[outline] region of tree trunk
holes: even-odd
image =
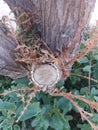
[[[26,12],[26,14],[30,10],[38,15],[39,22],[38,29],[39,29],[41,33],[41,37],[43,40],[48,46],[55,56],[59,56],[63,57],[64,64],[71,60],[78,52],[82,33],[89,21],[92,10],[94,6],[96,0],[5,0],[5,1],[9,6],[14,13],[17,19],[19,16],[17,12],[16,8],[20,8]],[[1,68],[0,74],[9,76],[13,78],[24,77],[22,76],[28,75],[28,70],[21,64],[15,61],[14,51],[17,45],[17,44],[14,38],[12,38],[10,32],[8,34],[3,24],[0,24],[0,70]],[[68,70],[69,72],[72,65],[68,66],[65,66]]]
[[[17,78],[15,77],[19,78],[22,77],[27,76],[28,72],[22,65],[15,61],[15,53],[20,53],[15,51],[15,50],[17,46],[17,42],[15,40],[13,36],[12,38],[12,35],[7,29],[4,24],[0,23],[0,74],[6,76],[8,76],[12,78]]]
[[[71,43],[75,42],[75,44],[78,44],[80,41],[81,33],[89,21],[90,16],[96,0],[57,0],[18,0],[5,0],[5,1],[13,11],[15,7],[19,8],[19,7],[26,11],[31,10],[37,12],[39,15],[40,23],[40,27],[42,39],[46,42],[53,51],[61,51],[63,47],[67,48],[73,44]],[[14,12],[16,15],[15,11]]]

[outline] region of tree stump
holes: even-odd
[[[45,91],[49,89],[51,90],[60,79],[61,77],[61,72],[58,67],[53,64],[43,64],[39,65],[35,65],[37,66],[33,65],[32,67],[31,76],[32,80],[36,86],[38,86],[44,90]]]
[[[13,34],[13,33],[6,30],[5,28],[6,28],[4,24],[0,23],[0,62],[1,60],[0,67],[0,74],[7,76],[9,76],[12,78],[19,78],[31,74],[31,78],[35,85],[37,85],[45,90],[48,88],[52,88],[61,78],[64,71],[67,73],[64,76],[65,80],[66,79],[71,70],[71,68],[74,63],[69,62],[72,59],[77,55],[79,49],[81,37],[82,34],[89,21],[90,16],[95,3],[95,0],[4,0],[9,6],[15,15],[16,19],[17,22],[24,26],[19,26],[23,28],[23,32],[27,32],[26,33],[22,38],[20,34],[18,37],[14,35]],[[35,65],[29,64],[29,68],[33,68],[32,69],[27,69],[26,62],[25,64],[26,59],[30,59],[33,64],[33,62],[35,57],[34,53],[31,53],[27,56],[27,51],[23,54],[22,51],[18,51],[15,49],[18,45],[18,44],[22,43],[26,45],[30,44],[29,49],[31,48],[32,51],[32,46],[36,44],[35,40],[36,40],[37,36],[45,43],[48,49],[48,58],[45,56],[47,60],[43,65],[43,61],[40,60],[40,63]],[[42,57],[47,54],[42,51],[43,49],[42,44],[39,48],[35,46],[35,50],[37,51],[37,57]],[[20,58],[22,62],[16,61],[16,54],[21,55],[25,56],[22,60],[20,56]],[[58,61],[57,64],[56,64],[50,60],[48,60],[52,57]],[[28,39],[25,39],[25,36],[28,36],[28,30],[29,32],[30,30]],[[23,40],[18,41],[19,37]],[[38,19],[38,21],[36,21],[36,15]],[[26,17],[23,17],[25,13]],[[24,21],[24,18],[28,18],[26,19]],[[33,52],[34,52],[34,46],[33,48]],[[19,13],[22,11],[22,14]],[[63,70],[62,68],[63,65]]]

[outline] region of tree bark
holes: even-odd
[[[5,1],[13,11],[15,7],[19,8],[19,7],[26,11],[31,10],[37,12],[39,15],[41,32],[42,38],[49,46],[53,51],[61,50],[64,47],[68,48],[73,42],[75,38],[76,39],[78,40],[74,43],[77,44],[80,42],[81,33],[89,21],[90,15],[94,6],[96,0],[74,0],[27,0],[5,0]]]
[[[57,56],[62,53],[64,56],[64,62],[66,63],[77,54],[79,47],[80,42],[82,33],[83,33],[83,30],[87,25],[89,21],[92,10],[94,6],[96,0],[5,0],[5,1],[9,6],[14,13],[17,20],[18,15],[16,9],[15,11],[15,7],[20,8],[27,12],[30,10],[33,12],[37,13],[39,17],[40,23],[41,38],[43,39],[52,51]],[[4,25],[0,24],[0,70],[1,68],[0,74],[6,75],[12,77],[12,78],[16,78],[24,76],[28,74],[28,71],[20,64],[15,61],[14,51],[17,45],[17,44],[14,38],[13,38],[4,31]],[[65,68],[71,67],[72,66],[68,67]]]
[[[7,29],[4,24],[0,23],[0,74],[6,76],[8,76],[12,78],[18,78],[23,77],[28,75],[28,72],[22,65],[15,61],[15,54],[18,53],[19,53],[19,52],[15,50],[17,46],[17,42],[15,40],[13,36],[12,38],[12,35]]]

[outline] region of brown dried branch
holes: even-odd
[[[12,93],[20,91],[29,91],[31,89],[28,87],[26,88],[22,88],[16,89],[6,92],[0,94],[0,96],[7,96]]]
[[[82,96],[71,94],[73,93],[67,93],[59,91],[61,90],[55,89],[57,90],[52,92],[48,91],[46,92],[53,96],[61,96],[67,98],[79,112],[81,116],[82,120],[86,120],[91,126],[94,130],[98,130],[98,127],[88,119],[88,116],[91,117],[93,116],[93,114],[88,112],[84,110],[79,106],[78,105],[74,100],[74,98],[75,98],[84,102],[87,104],[93,109],[97,111],[98,111],[98,103],[96,102],[92,102],[86,99]],[[34,98],[36,94],[36,93],[40,91],[41,89],[38,87],[34,86],[33,88],[29,88],[29,87],[25,89],[25,88],[16,89],[11,91],[0,94],[0,96],[6,96],[10,94],[11,93],[19,91],[25,91],[29,92],[32,91],[34,92],[30,92],[32,93],[28,95],[29,100],[28,98],[27,103],[27,104],[24,108],[20,115],[16,121],[16,122],[20,122],[19,121],[24,113],[28,107],[33,97]]]
[[[98,83],[98,80],[93,79],[93,78],[82,75],[73,73],[70,73],[71,76],[75,76],[87,79],[88,80],[90,80],[96,83]]]
[[[85,43],[85,48],[78,54],[77,54],[73,57],[67,61],[67,60],[66,61],[66,63],[64,63],[64,59],[66,59],[67,59],[68,56],[66,55],[70,54],[69,51],[69,50],[73,49],[71,48],[67,50],[66,51],[67,54],[65,55],[66,54],[62,54],[59,58],[59,62],[61,62],[61,66],[63,73],[63,75],[65,78],[69,76],[70,74],[70,70],[67,68],[71,68],[69,67],[71,66],[77,61],[86,55],[93,49],[98,46],[98,26],[96,23],[96,26],[92,28],[90,32],[89,33],[89,37],[88,41],[85,42],[84,45]],[[91,78],[90,77],[90,75],[88,79],[89,81],[89,86],[90,84],[90,78],[91,80],[95,81]],[[83,77],[82,75],[81,77]],[[85,78],[87,78],[86,76]]]
[[[8,96],[10,94],[15,92],[18,92],[18,91],[27,91],[27,92],[31,92],[31,94],[28,95],[28,98],[30,98],[26,101],[27,103],[22,112],[22,110],[20,115],[16,121],[17,124],[27,109],[33,97],[34,98],[37,92],[39,92],[40,90],[39,88],[35,86],[32,88],[27,87],[27,88],[19,88],[19,89],[15,89],[8,92],[1,93],[0,96]],[[24,96],[26,96],[24,93],[23,95],[17,94],[17,96],[21,97],[23,102],[24,102]],[[31,91],[32,91],[32,92]]]
[[[96,42],[94,42],[88,41],[88,45],[87,43],[86,48],[83,49],[82,52],[81,52],[78,54],[68,62],[65,64],[65,66],[70,65],[77,61],[89,53],[94,47],[98,45],[98,43]]]
[[[97,111],[98,111],[98,103],[89,101],[90,100],[87,100],[81,96],[75,95],[74,95],[71,93],[60,92],[59,90],[56,90],[56,93],[55,91],[50,93],[52,96],[62,96],[68,99],[75,107],[79,112],[81,116],[82,120],[86,120],[91,126],[94,130],[98,130],[98,126],[97,126],[89,120],[87,116],[93,117],[92,116],[94,115],[88,112],[83,110],[84,109],[77,105],[77,104],[73,99],[75,98],[80,100],[86,103],[93,109]]]
[[[98,102],[94,102],[87,100],[81,96],[75,95],[73,95],[73,97],[78,99],[88,104],[90,107],[98,112]]]
[[[34,87],[33,90],[34,91],[30,94],[28,96],[29,99],[27,101],[26,100],[27,104],[24,108],[22,112],[21,110],[21,113],[17,120],[16,121],[17,124],[27,109],[32,99],[33,98],[34,98],[37,92],[41,90],[36,87]]]
[[[12,90],[8,92],[1,93],[0,96],[6,96],[12,93],[23,90],[24,91],[26,89],[22,88],[19,88],[21,89]]]

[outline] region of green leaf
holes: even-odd
[[[61,88],[64,84],[64,81],[62,80],[58,82],[56,86],[57,88]]]
[[[8,128],[7,126],[4,130],[6,130],[7,127],[7,130],[13,130],[12,127]]]
[[[29,106],[23,115],[20,120],[23,121],[24,121],[31,118],[36,115],[41,111],[39,102],[35,102],[35,103],[29,105]]]
[[[3,116],[0,116],[0,122],[4,119]]]
[[[17,125],[15,125],[13,126],[14,130],[20,130],[20,127]]]
[[[42,129],[47,130],[49,126],[49,121],[47,119],[43,119],[40,123],[41,128],[44,128]]]
[[[84,67],[83,70],[83,71],[88,72],[92,71],[91,70],[91,66],[88,65]]]
[[[66,120],[64,123],[64,128],[67,128],[65,129],[70,130],[70,126],[68,121]]]
[[[5,120],[1,122],[0,125],[0,129],[4,127],[6,125],[6,121]]]
[[[2,87],[2,82],[0,82],[0,87]]]
[[[4,109],[5,109],[9,110],[7,109],[14,110],[15,110],[15,107],[13,103],[8,102],[4,102]]]
[[[14,82],[18,84],[18,83],[25,84],[26,84],[30,81],[26,78],[28,77],[24,77],[24,78],[15,79]]]
[[[83,125],[79,124],[77,125],[79,129],[80,128],[82,130],[92,130],[92,129],[89,124],[81,124]]]
[[[9,121],[8,123],[8,119],[7,121],[6,119],[0,123],[0,130],[2,130],[3,127],[3,130],[12,130],[12,123],[11,125]]]
[[[31,123],[32,127],[36,127],[40,122],[41,118],[40,120],[40,116],[39,116],[34,119],[33,120]]]
[[[98,60],[97,62],[94,66],[93,71],[93,79],[94,77],[97,81],[98,79]]]
[[[44,104],[50,104],[51,102],[51,96],[47,94],[44,93],[40,95],[42,97],[40,99],[42,100]]]
[[[82,79],[78,76],[70,76],[70,80],[71,84],[75,85],[76,83],[77,82],[78,82]],[[81,76],[81,71],[77,69],[72,71],[74,72],[72,73],[76,74],[80,74]]]
[[[84,95],[85,93],[85,95],[88,94],[89,90],[89,88],[87,87],[83,87],[82,89],[81,87],[80,94]]]
[[[15,108],[14,104],[9,102],[5,102],[7,101],[3,102],[0,98],[0,109],[3,110],[3,109],[10,110],[8,109],[12,110],[16,109]]]
[[[71,110],[73,106],[72,105],[69,101],[70,100],[66,100],[68,99],[61,97],[63,98],[60,98],[58,102],[59,102],[59,105],[61,109],[62,109],[64,114],[65,114]]]
[[[93,55],[94,59],[97,60],[98,60],[98,55]]]
[[[78,61],[78,62],[82,64],[84,63],[88,63],[89,61],[87,57],[86,56],[82,58]]]
[[[91,119],[92,121],[98,123],[98,114],[94,114],[94,115]]]
[[[13,85],[14,83],[18,85],[17,86],[18,88],[23,87],[27,87],[27,86],[29,82],[30,81],[26,78],[28,77],[23,77],[25,78],[16,79],[13,81],[12,82]]]
[[[49,103],[50,104],[44,105],[44,106],[41,110],[41,115],[46,114],[50,111],[51,111],[52,107],[53,106]]]
[[[95,101],[97,101],[98,103],[98,96],[94,96]]]
[[[35,128],[40,130],[40,129],[44,130],[42,129],[47,130],[49,126],[49,120],[45,119],[43,116],[39,116],[33,120],[31,124],[33,128],[34,126]]]
[[[54,128],[56,130],[63,130],[64,125],[62,120],[61,120],[60,116],[59,116],[55,114],[55,116],[54,114],[52,118],[51,119],[50,124],[51,128]]]
[[[94,87],[92,88],[91,89],[91,94],[93,95],[97,95],[98,94],[98,90]]]
[[[84,39],[86,42],[89,38],[89,33],[87,31],[84,35]]]

